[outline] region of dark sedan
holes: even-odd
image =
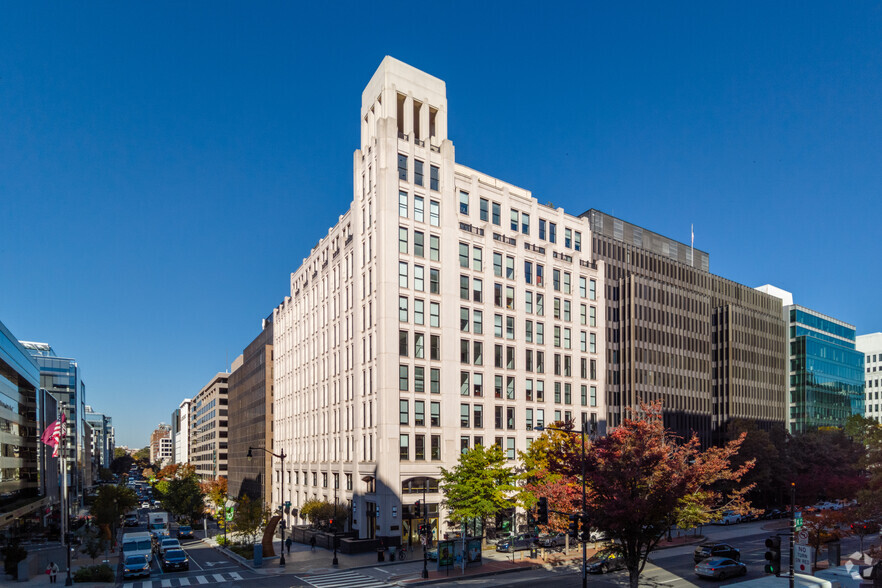
[[[497,543],[496,551],[509,552],[529,549],[535,545],[537,538],[531,535],[517,535],[517,536],[502,540]]]
[[[178,527],[177,533],[177,537],[179,540],[184,539],[193,539],[194,535],[192,527],[188,525],[183,525]]]
[[[710,542],[699,545],[694,551],[694,562],[698,563],[708,558],[729,558],[737,561],[740,560],[740,551],[736,548],[726,543]]]
[[[164,554],[162,558],[162,566],[164,571],[181,570],[189,570],[189,558],[183,550],[177,549],[169,549]]]
[[[709,558],[696,565],[694,570],[697,575],[704,578],[721,579],[746,575],[747,573],[747,565],[729,558]]]
[[[625,564],[624,559],[621,554],[616,551],[610,550],[603,550],[591,557],[586,563],[587,571],[592,574],[599,573],[605,573],[620,570],[625,568]]]
[[[560,534],[548,535],[539,536],[538,541],[539,545],[544,548],[554,548],[563,547],[566,542],[566,536],[560,532]]]

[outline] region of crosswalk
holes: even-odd
[[[190,577],[167,578],[163,579],[146,580],[124,583],[122,588],[175,588],[187,586],[197,586],[206,584],[225,583],[244,580],[238,572],[229,572],[227,573],[217,573],[201,575]]]
[[[317,588],[392,588],[397,585],[387,583],[368,576],[351,571],[343,570],[321,574],[305,576],[298,576],[298,579],[308,584]]]

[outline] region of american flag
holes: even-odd
[[[66,420],[65,414],[62,414],[60,419],[49,425],[44,431],[41,437],[41,441],[45,444],[53,447],[53,457],[58,457],[58,448],[60,444],[60,439],[62,431],[62,426]]]

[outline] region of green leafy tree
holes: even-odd
[[[474,448],[461,454],[457,465],[450,470],[441,467],[442,479],[441,487],[444,497],[443,502],[449,513],[449,519],[454,525],[466,521],[479,520],[483,529],[488,518],[495,516],[498,512],[512,506],[517,492],[515,473],[508,465],[502,449],[497,445],[487,448],[479,445]]]
[[[204,491],[193,466],[187,465],[170,469],[165,468],[159,472],[164,477],[155,481],[154,487],[164,508],[177,518],[193,522],[201,518],[204,511],[205,501]]]
[[[211,504],[215,507],[215,511],[221,511],[222,513],[228,498],[228,492],[227,477],[220,476],[213,480],[207,481],[202,483],[202,490],[207,497]]]
[[[110,540],[114,536],[122,518],[126,513],[137,507],[138,501],[135,491],[124,486],[116,485],[103,485],[98,488],[95,500],[90,509],[95,521],[103,530],[103,535],[106,540]]]
[[[99,555],[103,553],[107,547],[109,541],[103,535],[100,529],[93,525],[89,524],[81,528],[78,532],[82,543],[81,552],[89,556],[92,560],[93,564]]]
[[[348,506],[337,504],[336,506],[330,502],[318,499],[309,499],[300,507],[300,515],[310,521],[313,526],[323,527],[327,523],[329,527],[338,531],[342,530],[351,514]],[[333,524],[329,523],[333,520]]]
[[[103,467],[99,469],[99,480],[106,483],[113,482],[114,478],[113,472],[108,468],[103,468]]]
[[[245,537],[247,543],[251,544],[255,543],[262,527],[264,526],[271,515],[270,510],[259,501],[252,501],[247,495],[243,495],[237,502],[236,508],[232,520],[232,528]]]
[[[610,434],[592,443],[587,455],[586,480],[588,487],[586,510],[592,525],[608,534],[617,544],[628,572],[631,588],[638,588],[640,575],[649,555],[677,519],[679,511],[685,507],[711,512],[726,507],[741,512],[750,509],[744,498],[750,487],[736,487],[740,480],[753,464],[749,462],[736,469],[730,467],[732,457],[736,454],[744,437],[732,441],[723,447],[713,447],[701,453],[697,435],[681,445],[663,426],[661,404],[641,405],[641,418],[628,418]],[[723,493],[716,488],[735,485],[733,489]]]
[[[149,464],[150,456],[150,448],[151,447],[147,446],[139,450],[134,453],[134,459],[137,461],[144,462]]]
[[[525,452],[519,452],[519,461],[521,465],[517,477],[520,489],[517,500],[525,509],[532,510],[541,497],[547,498],[549,513],[548,524],[540,527],[544,532],[565,532],[570,524],[566,513],[575,512],[581,502],[581,481],[573,471],[573,459],[577,459],[576,464],[580,468],[581,452],[581,436],[574,433],[572,421],[565,423],[556,423],[555,425],[565,431],[547,429],[530,446]]]
[[[128,474],[132,466],[135,462],[134,458],[123,452],[123,455],[115,456],[110,465],[110,470],[114,473],[120,475]]]

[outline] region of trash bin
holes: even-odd
[[[380,548],[377,548],[377,554],[378,562],[383,562],[385,559],[384,555],[385,551],[382,547],[378,547]]]
[[[535,546],[530,548],[530,558],[535,560],[538,556],[538,551],[536,547]]]

